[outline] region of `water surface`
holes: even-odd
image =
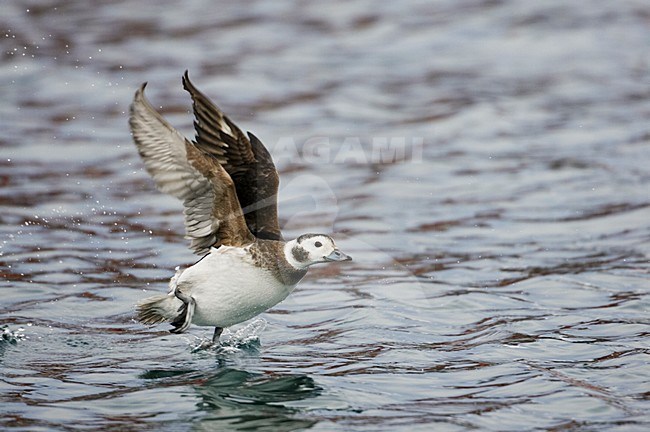
[[[0,263],[2,294],[0,302],[1,426],[3,430],[445,430],[646,430],[650,425],[649,307],[650,161],[650,10],[645,2],[481,1],[328,2],[261,1],[227,2],[53,1],[3,2],[0,77]],[[152,293],[164,291],[175,266],[194,262],[184,238],[180,203],[155,191],[131,142],[127,126],[128,105],[137,86],[148,80],[147,95],[179,129],[192,136],[189,98],[179,85],[183,70],[245,130],[251,130],[268,145],[282,174],[280,214],[286,238],[306,232],[333,232],[341,248],[356,259],[351,263],[314,268],[292,296],[269,312],[226,333],[223,346],[215,350],[194,349],[213,330],[195,327],[186,335],[170,335],[164,326],[148,328],[133,321],[133,304]]]

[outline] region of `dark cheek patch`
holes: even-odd
[[[298,262],[306,262],[308,258],[308,252],[303,248],[299,246],[294,246],[292,249],[292,255],[294,259]]]

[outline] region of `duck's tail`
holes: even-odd
[[[165,295],[157,295],[146,299],[142,301],[136,306],[137,314],[137,319],[144,324],[152,325],[175,319],[179,313],[178,309],[184,304],[173,294],[167,294]]]

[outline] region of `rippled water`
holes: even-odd
[[[458,1],[216,2],[43,1],[1,3],[0,204],[1,337],[0,425],[3,430],[433,430],[646,430],[650,425],[649,270],[650,242],[650,8],[645,1]],[[180,203],[155,191],[130,140],[125,114],[136,86],[149,80],[148,96],[182,131],[192,135],[189,97],[180,86],[180,75],[188,68],[195,82],[244,129],[253,131],[271,149],[282,175],[280,213],[287,238],[309,231],[334,232],[342,249],[356,258],[353,264],[315,268],[289,299],[258,319],[228,331],[218,350],[194,349],[212,330],[194,327],[188,335],[170,335],[164,326],[149,329],[133,321],[133,304],[153,292],[163,292],[175,266],[194,262],[184,239]]]

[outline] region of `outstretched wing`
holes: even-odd
[[[130,111],[129,122],[133,138],[147,170],[154,180],[159,190],[182,200],[184,207],[186,237],[191,240],[191,248],[197,254],[202,255],[208,252],[211,246],[217,247],[221,245],[242,246],[252,243],[254,239],[245,222],[232,179],[216,159],[205,155],[168,123],[150,104],[144,96],[145,83],[136,92]]]
[[[238,199],[243,210],[247,226],[256,237],[266,239],[282,240],[277,211],[277,197],[279,177],[271,156],[259,139],[249,132],[247,138],[242,132],[223,112],[193,85],[186,71],[183,77],[183,85],[192,97],[195,120],[194,125],[196,133],[195,146],[202,152],[218,160],[234,181]]]

